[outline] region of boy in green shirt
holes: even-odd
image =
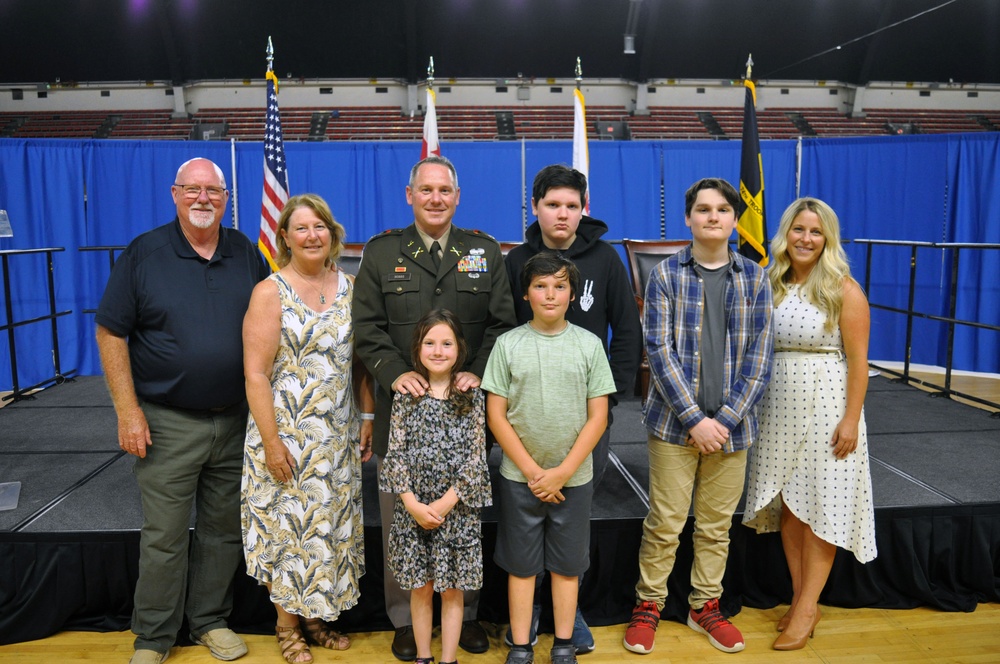
[[[514,645],[507,658],[507,664],[530,664],[534,659],[529,639],[535,577],[546,569],[551,573],[555,636],[551,657],[552,664],[573,664],[576,660],[572,637],[578,592],[578,579],[589,566],[590,515],[593,490],[591,452],[607,426],[608,395],[616,390],[610,367],[599,337],[566,321],[565,315],[579,285],[579,273],[572,261],[546,250],[529,259],[520,276],[533,316],[529,322],[499,337],[488,361],[481,388],[487,391],[487,421],[504,453],[500,469],[498,533],[494,561],[509,574],[510,621]]]

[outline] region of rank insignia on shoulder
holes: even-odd
[[[487,238],[495,241],[495,238],[489,234],[479,230],[473,229],[466,232],[478,236]]]
[[[402,233],[402,229],[387,229],[373,235],[369,238],[369,241],[390,235]]]

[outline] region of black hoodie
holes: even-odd
[[[641,325],[631,283],[624,265],[616,250],[608,243],[600,239],[608,230],[605,222],[583,215],[572,246],[560,253],[575,263],[581,274],[580,286],[566,316],[569,322],[584,328],[598,336],[609,355],[609,360],[619,397],[631,393],[641,358],[642,338]],[[536,220],[526,231],[526,241],[509,252],[505,260],[512,291],[518,323],[523,324],[533,318],[529,303],[523,298],[524,290],[520,282],[520,273],[528,259],[546,248],[543,242],[540,226]],[[611,337],[609,348],[609,326]]]

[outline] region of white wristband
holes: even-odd
[[[373,413],[369,413],[364,412],[360,413],[360,415],[361,420],[363,420],[370,421],[375,419],[375,414]]]

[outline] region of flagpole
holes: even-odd
[[[585,106],[585,100],[581,89],[582,81],[582,71],[581,60],[579,55],[576,60],[575,74],[576,86],[574,93],[574,125],[572,155],[573,159],[572,164],[574,169],[582,173],[588,180],[587,202],[584,209],[585,214],[590,214],[590,203],[589,192],[590,188],[589,177],[589,152],[587,142],[587,132]]]
[[[430,55],[426,81],[427,85],[424,121],[420,160],[432,155],[441,155],[440,146],[438,136],[436,113],[436,98],[433,90],[434,78],[434,58]]]
[[[239,230],[239,221],[238,206],[239,194],[236,173],[236,155],[235,138],[230,138],[231,148],[231,162],[232,180],[231,185],[232,197],[231,201],[232,207],[232,213],[234,224],[234,229]]]
[[[528,192],[526,161],[526,145],[525,136],[521,137],[520,155],[522,196],[522,228],[521,241],[523,242],[526,238],[526,232],[528,225],[528,208],[527,204]]]
[[[267,72],[273,72],[273,68],[274,52],[272,40],[271,36],[269,34],[266,50]]]

